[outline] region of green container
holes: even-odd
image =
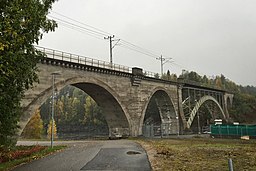
[[[249,136],[256,137],[256,125],[210,125],[211,130],[211,134],[213,135],[226,136]]]

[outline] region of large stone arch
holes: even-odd
[[[221,112],[224,119],[226,119],[225,113],[224,112],[219,103],[214,97],[207,95],[205,96],[204,96],[198,101],[196,103],[195,107],[193,109],[187,122],[187,128],[190,128],[195,116],[196,116],[197,113],[199,109],[205,102],[210,100],[214,102],[217,105]]]
[[[55,83],[55,87],[59,90],[63,88],[68,85],[72,85],[84,91],[88,94],[95,100],[97,104],[103,108],[103,113],[105,116],[109,128],[109,132],[114,129],[114,131],[120,131],[127,137],[130,133],[130,117],[127,112],[125,107],[119,100],[119,96],[108,84],[101,81],[95,78],[91,77],[71,77],[66,79],[60,78],[62,79],[56,79]],[[21,134],[26,125],[34,113],[36,109],[40,107],[52,94],[52,88],[51,81],[48,81],[48,84],[43,86],[44,88],[40,87],[40,84],[36,85],[31,91],[38,91],[42,89],[36,97],[30,98],[31,99],[27,106],[23,106],[23,113],[20,119],[19,125],[20,129],[19,134]]]
[[[178,122],[177,121],[178,114],[173,101],[171,94],[167,89],[161,87],[157,87],[148,95],[147,100],[144,105],[140,121],[140,134],[142,134],[142,129],[147,110],[150,104],[154,98],[160,98],[158,97],[162,98],[158,100],[164,100],[168,103],[166,107],[167,107],[167,112],[160,111],[165,109],[160,107],[157,109],[160,115],[161,123],[167,123],[171,120]],[[158,103],[162,103],[162,102],[157,101],[159,102]],[[156,104],[157,102],[155,100]],[[169,110],[169,114],[168,112]],[[161,96],[163,97],[160,97]]]

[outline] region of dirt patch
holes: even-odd
[[[155,156],[157,153],[154,147],[148,143],[144,141],[138,141],[138,144],[139,142],[144,149],[145,149],[149,159],[151,166],[153,170],[157,170],[158,169],[157,167],[158,163],[157,165],[157,161],[155,157]]]
[[[210,139],[208,138],[202,139],[195,138],[197,139],[171,139],[149,140],[137,140],[147,152],[153,170],[219,170],[228,170],[228,160],[229,158],[233,160],[234,170],[256,170],[256,140],[245,141],[241,140],[236,140]]]

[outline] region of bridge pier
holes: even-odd
[[[224,96],[224,111],[228,119],[229,117],[230,119],[229,115],[229,111],[228,110],[232,107],[233,103],[233,99],[234,95],[230,93],[225,93]]]

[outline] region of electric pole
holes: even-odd
[[[198,134],[201,134],[200,121],[199,110],[197,114],[198,124]]]
[[[160,60],[160,65],[161,65],[161,76],[163,76],[163,65],[168,62],[173,62],[173,61],[170,61],[172,58],[163,58],[162,54],[159,58],[156,58],[157,60]],[[165,60],[166,60],[166,61]],[[165,61],[165,62],[164,61]]]
[[[54,117],[54,103],[55,103],[54,101],[56,97],[56,94],[54,94],[58,92],[55,92],[55,87],[54,89],[55,84],[55,80],[56,76],[60,75],[61,74],[56,72],[51,74],[52,76],[52,111],[51,118],[52,122],[51,129],[51,148],[53,148],[54,134],[54,122],[55,124]]]
[[[114,36],[113,34],[112,36],[104,37],[104,39],[109,39],[110,41],[110,64],[112,69],[113,60],[112,57],[112,49],[115,47],[112,47],[112,42],[115,40],[111,40],[115,37]]]

